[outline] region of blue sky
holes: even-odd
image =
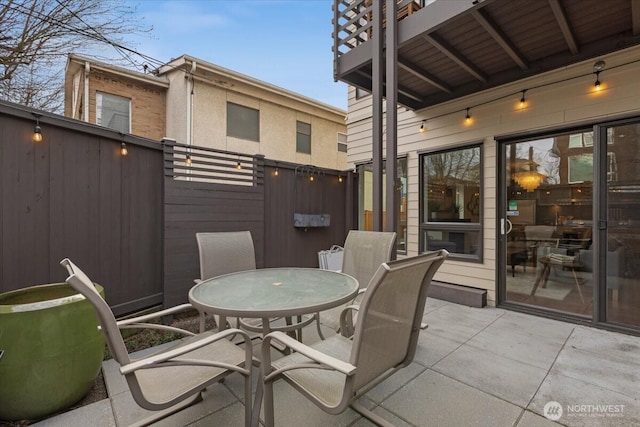
[[[164,62],[184,54],[191,55],[209,62],[250,76],[346,110],[347,98],[347,86],[343,83],[333,81],[332,26],[332,0],[194,0],[172,1],[142,0],[129,2],[136,5],[142,25],[153,26],[151,35],[131,38],[131,48]]]

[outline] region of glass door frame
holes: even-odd
[[[608,155],[607,133],[609,128],[632,124],[640,124],[640,116],[623,118],[599,122],[595,124],[583,126],[551,129],[546,132],[525,133],[502,138],[496,138],[497,161],[496,218],[496,273],[497,291],[496,300],[497,306],[522,312],[531,313],[554,319],[563,320],[638,335],[639,329],[632,326],[609,321],[607,317],[607,257],[601,254],[607,254],[608,224],[608,185],[607,181]],[[506,301],[506,285],[508,272],[506,254],[506,226],[508,197],[506,180],[507,154],[505,147],[510,143],[524,142],[540,137],[552,137],[564,133],[589,131],[593,130],[593,150],[594,166],[592,219],[593,217],[593,241],[592,246],[594,251],[593,282],[598,285],[593,287],[593,308],[591,318],[567,312],[510,301]]]
[[[608,129],[631,124],[640,125],[640,116],[628,117],[604,122],[594,125],[594,134],[597,138],[598,143],[594,145],[594,159],[598,159],[594,164],[594,176],[598,178],[594,180],[594,216],[595,220],[594,239],[594,246],[595,250],[594,257],[597,261],[594,265],[594,279],[600,285],[594,289],[594,324],[600,327],[637,335],[640,331],[637,327],[609,320],[607,311],[608,297],[607,281],[608,277],[607,270],[607,260],[609,232],[609,197],[607,176],[608,168]]]
[[[507,262],[507,234],[508,222],[507,210],[509,198],[506,173],[508,158],[506,149],[507,145],[535,140],[541,138],[551,138],[561,135],[594,131],[594,154],[593,207],[592,218],[600,218],[598,210],[600,197],[596,191],[600,190],[602,185],[600,177],[596,175],[599,171],[596,166],[599,162],[594,160],[599,158],[603,155],[598,152],[596,146],[599,146],[600,128],[603,124],[598,125],[586,125],[571,127],[550,129],[546,131],[519,134],[503,138],[496,138],[497,161],[496,218],[496,275],[497,289],[496,302],[497,306],[556,319],[591,325],[597,322],[600,311],[598,299],[600,295],[599,289],[602,282],[600,278],[601,266],[594,266],[593,279],[595,283],[596,279],[599,286],[594,286],[593,299],[593,309],[590,316],[582,315],[556,309],[511,301],[506,301],[508,267]],[[601,263],[598,257],[599,252],[596,245],[596,237],[594,236],[593,248],[597,250],[593,257],[598,260],[597,264]],[[596,232],[599,227],[594,227]]]

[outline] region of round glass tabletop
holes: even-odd
[[[192,288],[189,293],[189,300],[196,307],[215,314],[244,317],[267,317],[301,315],[320,311],[337,306],[354,298],[359,287],[356,279],[348,275],[328,270],[308,268],[268,268],[233,273],[205,280]]]

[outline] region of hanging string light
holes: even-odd
[[[187,154],[186,157],[185,162],[187,165],[191,165],[192,161],[190,154]]]
[[[594,84],[595,90],[598,91],[601,89],[601,83],[599,79],[600,70],[595,73],[596,75],[596,80]]]
[[[522,109],[525,108],[526,104],[525,94],[527,90],[526,89],[522,91],[522,95],[519,103],[519,107]]]
[[[471,109],[503,100],[509,97],[519,94],[521,95],[516,107],[523,109],[527,107],[528,102],[526,96],[528,91],[543,88],[573,80],[580,79],[592,74],[592,73],[582,74],[544,83],[527,88],[514,93],[504,95],[473,105],[462,110],[456,110],[437,115],[430,116],[430,120],[436,119],[458,113],[462,111],[466,113],[464,122],[467,126],[473,123],[473,119],[470,113]],[[593,74],[595,74],[594,91],[600,91],[605,87],[602,83],[599,77],[601,72],[605,67],[606,63],[602,60],[598,60],[593,66]],[[640,62],[640,60],[635,60],[624,63],[608,68],[613,69]],[[420,133],[426,130],[426,119],[421,121],[421,125],[419,129]],[[416,122],[412,122],[406,126],[415,126]]]
[[[594,87],[595,91],[600,91],[601,89],[601,83],[599,77],[600,73],[604,68],[606,64],[604,60],[598,60],[594,65],[594,72],[596,79],[594,83]]]
[[[41,115],[36,113],[32,113],[36,120],[36,124],[34,128],[34,134],[33,132],[32,138],[33,142],[38,143],[42,141],[43,139],[41,128],[39,123],[39,119]]]

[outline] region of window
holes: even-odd
[[[96,92],[96,124],[113,129],[123,133],[131,133],[130,122],[130,99],[106,93]]]
[[[259,142],[259,110],[258,110],[229,102],[227,104],[227,136]]]
[[[297,121],[296,124],[296,151],[299,153],[311,154],[311,125],[303,122]]]
[[[420,252],[442,249],[446,249],[456,258],[478,261],[482,259],[482,217],[481,213],[482,189],[482,156],[481,145],[425,154],[421,156],[421,194]]]
[[[347,151],[347,135],[343,133],[338,133],[338,135],[337,148],[338,152],[342,152],[346,153]]]
[[[363,230],[373,231],[373,204],[372,200],[373,190],[373,167],[371,163],[356,166],[359,177],[359,228]],[[407,227],[407,157],[402,157],[397,159],[397,181],[398,185],[396,195],[399,205],[396,245],[397,253],[406,253]],[[386,174],[386,161],[383,161],[383,216],[385,216],[386,208]]]
[[[593,131],[588,131],[569,135],[569,143],[568,147],[570,148],[589,147],[593,147]],[[607,143],[612,145],[613,141],[613,128],[607,128]]]
[[[617,165],[615,152],[607,152],[607,182],[618,181]]]
[[[588,131],[590,132],[585,132],[573,134],[569,134],[569,143],[568,148],[589,147],[593,147],[593,131]]]

